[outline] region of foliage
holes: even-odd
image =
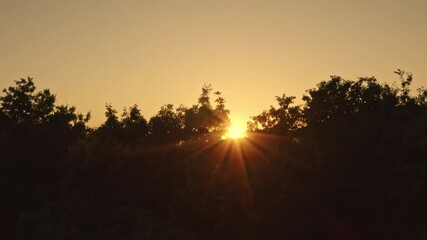
[[[91,114],[79,114],[73,106],[55,105],[55,95],[46,90],[37,93],[31,78],[16,81],[16,86],[8,88],[0,98],[0,189],[4,196],[0,200],[0,236],[5,239],[425,239],[427,235],[424,222],[427,182],[427,91],[421,87],[414,96],[410,90],[413,75],[397,69],[396,73],[401,82],[399,86],[378,83],[374,77],[366,77],[353,81],[334,76],[306,92],[302,105],[294,105],[295,97],[284,95],[276,98],[278,106],[253,117],[249,125],[250,137],[242,140],[219,140],[219,136],[229,124],[229,113],[220,92],[215,92],[216,100],[211,104],[212,86],[204,85],[196,104],[190,107],[165,105],[147,122],[136,104],[123,110],[120,116],[110,103],[106,105],[106,120],[98,129],[90,129],[86,126]]]
[[[149,124],[149,130],[150,134],[157,142],[162,141],[171,142],[175,142],[179,140],[182,136],[183,124],[183,120],[178,111],[175,111],[172,104],[169,104],[162,106],[158,113],[150,119]]]
[[[2,101],[2,111],[16,122],[33,122],[35,121],[46,122],[48,118],[54,111],[54,103],[56,99],[55,95],[52,95],[48,89],[35,93],[36,88],[32,78],[28,77],[27,79],[22,78],[14,83],[17,85],[3,90],[6,96],[0,97],[0,101]]]
[[[148,124],[146,120],[141,114],[137,104],[132,105],[134,106],[129,107],[129,110],[124,109],[122,116],[121,124],[125,130],[125,134],[126,138],[133,140],[143,137],[145,137],[148,133]]]
[[[229,111],[225,107],[225,100],[221,97],[221,93],[219,91],[215,92],[216,97],[216,105],[213,109],[210,99],[210,94],[213,90],[211,85],[204,85],[202,89],[202,93],[198,100],[198,104],[193,106],[185,111],[185,117],[184,124],[185,132],[189,135],[193,135],[197,137],[202,137],[206,136],[210,134],[215,134],[221,136],[226,130],[230,122],[229,117]]]
[[[265,111],[260,114],[256,116],[251,117],[252,121],[248,122],[248,130],[253,132],[257,132],[261,131],[273,134],[277,134],[290,136],[294,136],[299,129],[305,125],[302,118],[302,112],[300,106],[290,106],[293,104],[295,97],[293,96],[288,97],[283,93],[282,97],[276,96],[276,99],[279,105],[279,109],[272,106],[270,107],[269,111]]]
[[[205,85],[202,89],[202,93],[198,99],[198,103],[189,108],[180,105],[178,108],[174,108],[173,104],[167,104],[161,107],[158,113],[147,122],[141,114],[136,104],[128,109],[124,108],[120,120],[116,111],[111,104],[106,104],[106,121],[99,127],[95,133],[106,139],[114,139],[120,141],[139,143],[144,142],[148,142],[155,145],[159,144],[176,143],[192,139],[208,138],[212,136],[220,137],[226,130],[229,124],[229,111],[225,106],[225,100],[219,91],[215,92],[216,97],[215,101],[216,105],[213,107],[210,100],[210,93],[213,91],[211,85]]]

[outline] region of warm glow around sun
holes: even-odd
[[[246,131],[246,127],[242,124],[232,124],[228,129],[227,133],[221,137],[223,138],[221,139],[236,139],[243,138],[247,136]]]

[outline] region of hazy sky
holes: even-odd
[[[339,75],[347,79],[365,76],[375,76],[382,82],[399,81],[393,74],[394,69],[400,68],[414,73],[414,87],[427,86],[427,1],[358,0],[280,1],[221,0],[119,1],[105,0],[41,1],[0,0],[0,89],[13,85],[13,80],[28,76],[33,77],[39,89],[50,88],[58,97],[58,102],[74,105],[82,112],[92,110],[91,126],[98,125],[104,121],[104,105],[108,102],[121,112],[121,108],[137,103],[147,119],[156,113],[163,104],[172,103],[190,106],[196,102],[204,83],[211,83],[215,90],[220,90],[226,100],[234,121],[246,121],[250,115],[255,115],[275,103],[274,97],[283,93],[297,96],[299,100],[308,88],[313,88],[319,81],[329,79],[329,75]]]

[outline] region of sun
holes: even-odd
[[[222,139],[238,139],[243,138],[247,136],[245,127],[243,125],[239,124],[232,124],[228,129],[228,130],[226,134],[222,136]]]

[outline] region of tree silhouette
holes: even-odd
[[[248,130],[254,132],[261,131],[269,133],[290,136],[295,136],[300,128],[304,126],[304,123],[302,117],[301,106],[290,106],[293,104],[295,97],[293,96],[288,97],[284,94],[280,97],[276,95],[276,99],[279,105],[279,109],[272,106],[270,107],[269,111],[264,111],[260,114],[256,116],[251,117],[252,121],[248,122]]]
[[[107,118],[105,122],[101,127],[101,128],[112,129],[117,129],[121,127],[121,125],[117,115],[117,110],[114,109],[110,103],[105,105],[106,110],[105,114],[106,118]]]
[[[398,86],[380,83],[373,77],[363,77],[353,81],[334,76],[308,90],[301,105],[294,104],[295,96],[276,96],[277,105],[251,118],[248,129],[257,133],[240,140],[221,141],[219,138],[229,124],[229,111],[220,92],[213,92],[211,85],[205,85],[195,104],[188,108],[181,105],[166,104],[147,122],[136,104],[127,108],[120,114],[110,104],[106,104],[106,120],[100,127],[92,129],[86,126],[91,115],[78,113],[74,106],[56,105],[55,95],[46,90],[38,92],[31,78],[15,81],[15,85],[4,90],[0,100],[0,191],[4,193],[0,199],[0,237],[9,239],[245,239],[425,239],[425,210],[427,182],[427,89],[419,88],[415,96],[411,90],[412,74],[398,69],[396,73],[401,82]]]
[[[169,104],[162,106],[158,113],[154,116],[150,118],[149,124],[149,132],[156,142],[172,142],[177,141],[182,138],[183,122],[182,116],[179,115],[174,109],[173,104]]]
[[[141,114],[137,104],[132,105],[134,106],[129,107],[129,111],[126,111],[126,109],[123,111],[121,123],[125,131],[125,136],[129,139],[135,141],[136,139],[145,137],[148,133],[148,124],[146,120]]]
[[[210,96],[212,89],[211,85],[203,85],[202,92],[198,99],[198,103],[189,108],[187,108],[181,105],[175,110],[173,104],[167,104],[162,107],[156,115],[151,117],[148,123],[141,114],[136,104],[128,109],[124,108],[120,121],[115,109],[110,104],[106,104],[106,110],[105,115],[107,119],[95,132],[101,134],[106,139],[113,138],[117,140],[130,141],[147,141],[153,144],[163,144],[202,138],[215,135],[218,139],[224,133],[229,125],[229,115],[230,111],[225,107],[225,100],[219,91],[214,93],[216,97],[214,108],[211,103]]]
[[[17,85],[3,90],[6,96],[0,97],[0,101],[2,101],[2,111],[9,117],[18,122],[29,122],[33,121],[46,122],[48,118],[54,111],[54,105],[56,98],[48,89],[35,93],[36,88],[32,78],[28,77],[27,79],[22,78],[14,83]]]
[[[213,90],[211,85],[204,85],[202,89],[202,93],[198,99],[198,104],[193,106],[185,111],[185,115],[184,126],[186,133],[196,137],[200,137],[207,136],[210,134],[215,134],[220,136],[224,133],[230,122],[229,117],[229,111],[225,107],[225,99],[221,97],[221,93],[217,91],[215,94],[217,96],[215,109],[213,108],[210,100],[210,94]]]
[[[49,89],[45,89],[35,93],[36,88],[32,78],[28,77],[27,79],[22,78],[18,81],[15,81],[15,85],[3,90],[4,96],[0,96],[2,117],[4,118],[8,118],[13,122],[17,123],[42,124],[69,132],[73,131],[76,135],[84,134],[89,130],[86,124],[91,119],[90,111],[85,115],[76,112],[76,108],[72,106],[61,105],[55,106],[56,96],[51,93]]]

